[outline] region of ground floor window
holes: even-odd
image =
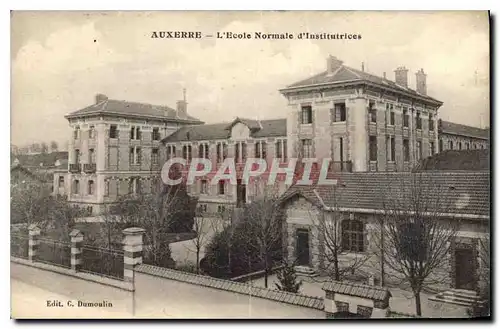
[[[343,220],[341,226],[342,224],[342,247],[343,251],[358,252],[364,252],[364,226],[362,222],[358,220]]]

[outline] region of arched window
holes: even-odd
[[[341,225],[342,225],[342,251],[360,252],[364,252],[364,223],[358,220],[343,220]]]

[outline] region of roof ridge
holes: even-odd
[[[358,79],[362,79],[360,75],[356,72],[355,72],[356,70],[350,67],[346,66],[340,66],[343,67],[358,77]]]

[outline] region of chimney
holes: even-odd
[[[407,88],[408,86],[408,68],[407,70],[404,66],[402,67],[398,67],[395,71],[395,83],[399,85]]]
[[[361,69],[363,73],[364,71],[364,62],[361,63]]]
[[[416,72],[416,91],[421,94],[423,95],[427,95],[426,76],[427,76],[424,72],[423,67],[420,71]]]
[[[344,62],[331,55],[329,55],[327,59],[327,73],[330,74],[334,73],[337,69],[341,67],[343,63]]]
[[[95,97],[95,103],[97,104],[102,102],[108,100],[108,97],[106,95],[102,94],[97,94]]]
[[[186,90],[184,87],[183,92],[183,100],[181,100],[177,101],[177,113],[179,118],[186,118],[187,116],[187,107],[186,94]]]

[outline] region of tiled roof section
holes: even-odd
[[[485,149],[477,149],[475,150],[447,150],[426,158],[421,161],[414,169],[413,172],[430,171],[460,171],[458,170],[467,171],[490,171],[490,151]]]
[[[226,129],[229,130],[237,123],[241,123],[246,125],[249,129],[253,131],[261,129],[261,124],[259,120],[250,119],[237,117],[235,120],[228,125]]]
[[[147,103],[132,102],[120,100],[107,99],[79,110],[73,112],[67,115],[66,118],[91,115],[95,114],[106,113],[118,114],[145,117],[152,117],[162,119],[183,120],[177,116],[177,111],[167,106],[147,104]],[[200,120],[188,115],[186,120],[201,122]]]
[[[55,167],[58,159],[60,163],[61,162],[66,161],[66,166],[67,164],[68,156],[68,152],[62,151],[57,152],[45,153],[34,154],[30,154],[14,156],[11,159],[12,162],[18,160],[20,165],[27,167],[37,167],[42,168],[51,167]],[[41,163],[44,166],[40,166]]]
[[[231,133],[229,127],[232,127],[232,123],[224,123],[210,124],[186,126],[181,128],[172,134],[163,139],[163,143],[169,143],[181,141],[194,141],[209,140],[226,139],[230,137]],[[255,138],[274,137],[286,137],[286,119],[270,119],[268,120],[262,120],[258,121],[254,120],[250,121],[251,126],[255,128],[257,121],[259,129],[255,129],[251,132],[251,136]],[[242,123],[246,123],[248,119],[243,119]]]
[[[446,121],[440,120],[439,125],[439,129],[441,133],[456,135],[462,136],[471,137],[482,139],[489,139],[490,130],[471,126],[454,123]]]
[[[292,88],[305,87],[318,84],[338,83],[342,83],[354,81],[365,81],[390,88],[411,94],[411,95],[425,98],[434,102],[441,102],[429,96],[421,94],[412,89],[401,86],[392,81],[375,75],[370,73],[342,65],[338,70],[331,74],[326,71],[304,80],[291,84],[284,89]]]
[[[231,292],[245,294],[249,294],[253,296],[288,304],[322,310],[324,306],[323,298],[313,297],[275,290],[252,286],[248,284],[215,278],[209,276],[205,276],[163,268],[145,264],[141,264],[135,268],[138,272],[173,280],[226,291]]]
[[[12,181],[12,176],[14,172],[18,171],[22,172],[33,179],[41,183],[50,183],[53,176],[54,175],[43,175],[36,173],[35,173],[30,170],[19,164],[16,164],[11,166],[11,179]]]
[[[323,285],[322,289],[326,291],[352,296],[380,301],[385,301],[392,296],[389,290],[380,287],[364,285],[347,282],[332,281],[334,282],[328,282]]]
[[[382,172],[368,173],[338,173],[336,176],[338,183],[336,187],[329,185],[316,185],[306,186],[295,185],[289,188],[281,198],[286,201],[295,195],[303,196],[317,206],[322,207],[321,201],[316,194],[318,194],[327,207],[335,207],[353,209],[364,209],[380,211],[397,204],[401,211],[416,211],[410,203],[412,193],[417,192],[429,213],[447,213],[465,215],[476,215],[489,216],[490,210],[490,177],[489,172],[448,172],[430,171],[421,173],[386,173]]]

